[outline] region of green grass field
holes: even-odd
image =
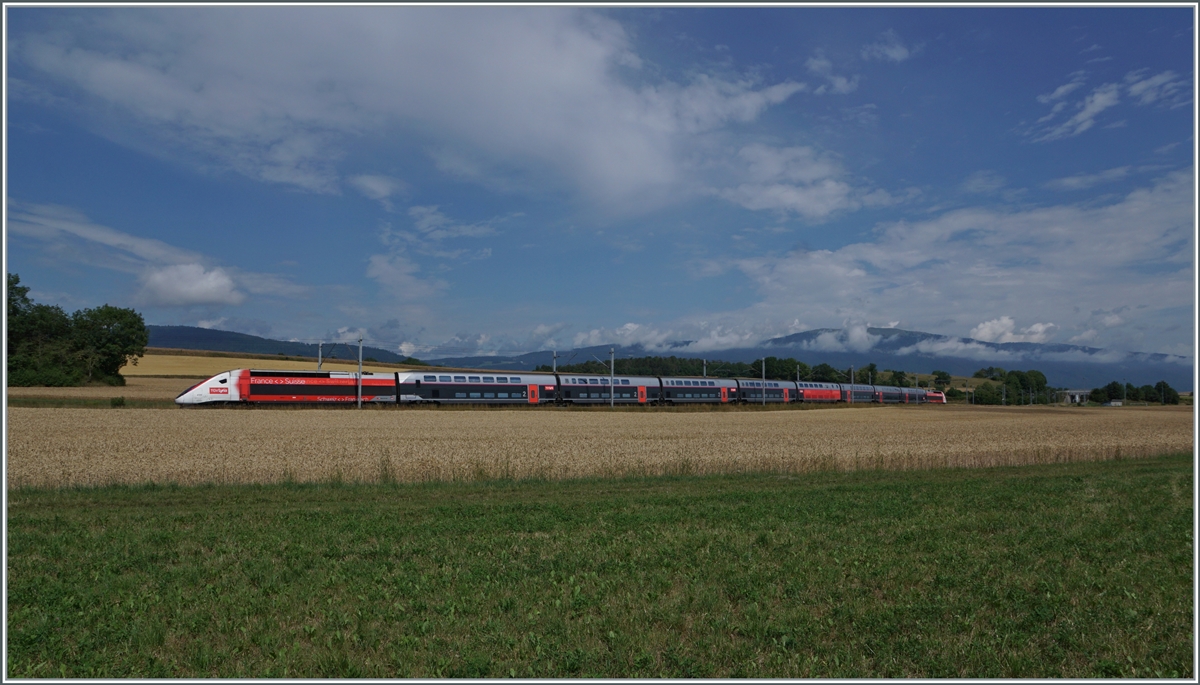
[[[11,491],[8,512],[8,677],[586,677],[1166,677],[1193,678],[1193,465],[1190,453],[1162,458],[1000,469],[473,484],[154,487]]]

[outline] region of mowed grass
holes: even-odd
[[[984,469],[399,485],[280,484],[259,486],[145,487],[10,491],[8,518],[8,677],[737,677],[842,678],[865,677],[1193,677],[1193,465],[1190,453],[1160,458]]]

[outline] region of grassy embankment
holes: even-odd
[[[9,491],[8,677],[347,677],[522,677],[1193,677],[1193,463],[1185,454],[1163,458],[973,470],[835,473],[467,484],[150,487]]]

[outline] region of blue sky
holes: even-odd
[[[357,339],[422,357],[638,343],[653,349],[684,339],[705,353],[810,329],[888,326],[1000,342],[1053,342],[1194,357],[1195,152],[1194,15],[1192,7],[946,8],[230,7],[38,8],[7,6],[6,261],[38,300],[73,310],[107,303],[139,309],[149,323],[195,325],[305,341]]]

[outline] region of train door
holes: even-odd
[[[528,385],[529,403],[536,404],[539,402],[539,389],[537,385]]]
[[[728,403],[728,389],[725,387],[720,387],[720,397],[722,403]]]
[[[789,389],[785,388],[783,390],[783,401],[784,403],[788,403],[790,401],[789,396]]]
[[[647,401],[646,396],[646,386],[638,386],[637,391],[638,403],[644,403]]]

